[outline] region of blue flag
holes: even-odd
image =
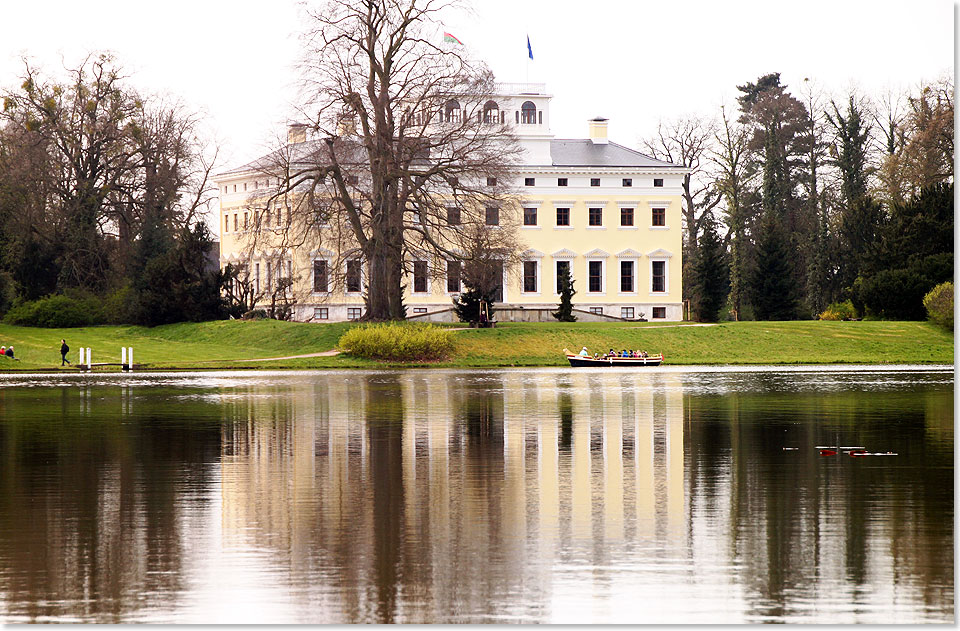
[[[530,42],[529,35],[527,35],[527,39],[528,53],[529,59],[533,60],[534,59]]]

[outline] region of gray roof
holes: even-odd
[[[656,159],[634,150],[612,142],[605,144],[595,144],[589,139],[557,139],[551,141],[550,149],[553,166],[588,167],[654,167],[677,168],[677,165]]]

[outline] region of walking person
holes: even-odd
[[[65,358],[70,350],[68,345],[66,344],[65,339],[61,339],[61,344],[60,351],[62,359],[61,366],[72,363]]]

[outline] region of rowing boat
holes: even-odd
[[[569,362],[572,367],[608,367],[615,366],[622,367],[645,366],[659,366],[663,361],[663,357],[662,353],[645,357],[631,357],[607,356],[595,358],[588,356],[581,356],[571,352],[565,348],[564,353]]]

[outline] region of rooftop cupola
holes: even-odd
[[[589,137],[593,144],[608,144],[608,134],[607,129],[608,123],[608,119],[599,116],[589,120]]]

